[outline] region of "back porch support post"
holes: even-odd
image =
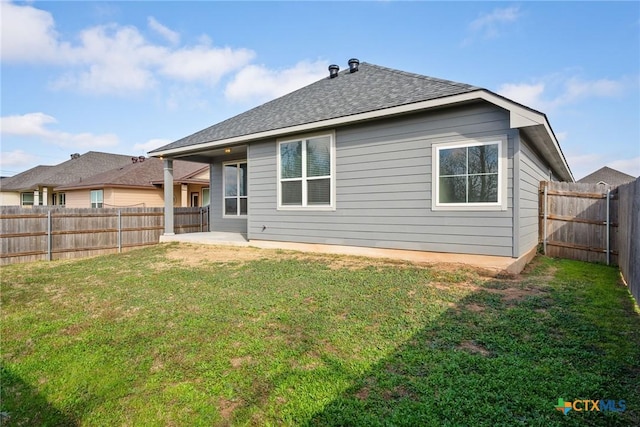
[[[174,180],[173,179],[173,159],[164,159],[164,222],[165,226],[164,235],[174,235],[174,222],[173,189]]]

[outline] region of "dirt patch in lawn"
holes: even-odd
[[[220,412],[220,414],[225,421],[228,422],[230,421],[233,413],[237,408],[241,406],[242,402],[239,400],[232,401],[227,399],[221,398],[218,405]],[[224,424],[227,425],[229,424]]]
[[[487,349],[480,345],[472,341],[464,341],[456,348],[463,350],[473,353],[479,354],[483,356],[488,356],[491,354],[490,353]]]
[[[173,261],[178,261],[183,264],[189,266],[200,266],[204,263],[231,263],[244,262],[268,258],[275,258],[273,251],[248,247],[218,246],[183,244],[170,246],[166,253],[166,259]]]
[[[239,247],[219,245],[202,245],[182,243],[168,246],[166,254],[167,263],[158,263],[155,267],[159,270],[172,267],[172,262],[177,261],[186,266],[200,266],[207,263],[221,263],[230,264],[241,263],[263,259],[295,259],[300,261],[319,262],[325,263],[331,269],[341,269],[358,270],[366,268],[381,268],[385,267],[408,268],[431,268],[437,271],[437,278],[443,281],[449,281],[452,277],[456,279],[474,277],[492,277],[496,274],[481,268],[474,268],[467,265],[448,263],[431,263],[385,258],[372,258],[361,256],[326,254],[277,249],[264,249],[253,247]]]
[[[232,367],[235,368],[241,367],[241,366],[249,364],[253,361],[251,356],[243,356],[245,357],[240,357],[232,358],[230,361]]]

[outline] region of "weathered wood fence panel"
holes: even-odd
[[[620,203],[619,208],[619,264],[621,272],[629,288],[637,303],[640,304],[640,177],[634,182],[618,187],[619,199]]]
[[[21,262],[73,258],[121,251],[136,247],[157,244],[160,236],[164,231],[164,208],[146,208],[76,209],[47,206],[38,206],[28,209],[17,207],[6,206],[0,208],[0,265]],[[174,233],[208,231],[208,208],[174,208]]]
[[[606,185],[559,182],[542,182],[540,187],[541,205],[540,216],[541,214],[540,240],[543,244],[545,252],[549,256],[595,262],[618,264],[618,190]]]

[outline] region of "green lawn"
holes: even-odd
[[[452,425],[640,425],[640,316],[614,267],[538,257],[522,277],[496,279],[470,269],[420,266],[396,262],[243,248],[202,247],[172,244],[90,259],[13,265],[1,268],[1,409],[5,425],[180,425],[309,425],[313,426]],[[566,415],[554,409],[560,397],[566,401],[608,399],[625,401],[625,412],[571,411]]]

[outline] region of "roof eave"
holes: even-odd
[[[572,183],[574,179],[567,162],[545,114],[517,103],[485,89],[478,89],[469,92],[408,104],[346,116],[288,127],[218,140],[165,150],[158,150],[148,153],[154,157],[178,157],[200,151],[254,141],[267,138],[281,137],[288,134],[308,132],[318,129],[338,126],[380,118],[393,116],[464,103],[483,100],[509,111],[510,115],[510,127],[520,129],[537,128],[537,137],[543,139],[536,144],[546,146],[542,151],[552,155],[549,161],[557,176]]]

